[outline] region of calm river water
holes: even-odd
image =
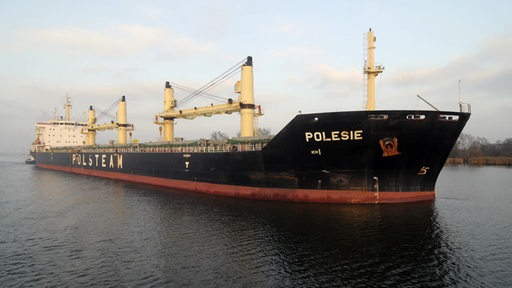
[[[24,155],[0,154],[0,282],[2,287],[116,287],[120,286],[187,287],[512,287],[512,169],[499,167],[445,167],[438,181],[436,201],[394,205],[326,205],[265,202],[233,199],[168,190],[116,181],[44,170],[23,163]]]

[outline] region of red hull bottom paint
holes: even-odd
[[[118,180],[136,183],[146,184],[195,192],[223,196],[262,200],[319,203],[401,203],[422,201],[426,201],[435,199],[435,191],[411,192],[387,192],[383,191],[379,192],[369,191],[368,192],[348,190],[328,190],[306,189],[274,188],[240,186],[178,180],[112,172],[103,171],[79,168],[66,167],[53,165],[37,164],[38,167],[42,168],[93,176]]]

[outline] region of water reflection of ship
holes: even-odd
[[[327,287],[380,287],[385,283],[390,287],[397,287],[412,280],[420,286],[441,287],[458,282],[461,261],[454,252],[456,244],[449,237],[432,201],[413,203],[406,205],[345,205],[291,204],[219,198],[207,195],[192,195],[178,191],[157,197],[161,202],[157,207],[165,207],[179,203],[179,208],[172,210],[176,219],[194,219],[201,225],[195,229],[203,229],[230,240],[230,253],[238,256],[249,264],[258,266],[259,275],[252,275],[262,283],[272,285],[285,279],[290,287],[310,286]],[[158,216],[163,222],[157,225],[168,226],[163,221],[172,215],[164,214]],[[266,276],[259,280],[260,273]],[[169,213],[163,208],[161,213]]]
[[[245,206],[240,212],[248,219],[253,218],[252,223],[259,223],[263,226],[254,229],[264,229],[268,243],[273,248],[266,256],[274,272],[279,274],[280,278],[291,279],[291,286],[301,286],[306,283],[321,286],[353,287],[362,285],[366,287],[381,287],[384,282],[390,287],[397,287],[411,279],[420,286],[443,287],[455,281],[458,276],[454,271],[460,271],[461,262],[452,250],[455,245],[445,232],[443,226],[439,221],[434,202],[420,202],[408,205],[394,206],[314,206],[267,204]],[[236,209],[233,204],[230,209]],[[263,251],[270,251],[266,247]]]

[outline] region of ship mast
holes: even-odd
[[[64,105],[65,111],[65,121],[68,121],[69,123],[71,116],[71,108],[72,106],[70,100],[70,98],[67,94],[66,99],[66,101]]]
[[[383,72],[384,67],[380,65],[375,66],[374,59],[374,54],[376,37],[375,37],[373,32],[370,27],[367,37],[368,42],[367,47],[367,59],[366,64],[364,69],[364,73],[367,74],[367,97],[366,110],[375,110],[375,79],[377,75]]]

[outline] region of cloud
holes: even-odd
[[[487,59],[492,62],[506,62],[510,63],[512,59],[512,55],[510,53],[510,49],[512,46],[512,35],[505,35],[501,37],[492,36],[485,39],[484,43],[484,47],[477,56],[481,58]]]
[[[162,32],[157,29],[139,26],[118,26],[105,31],[97,31],[76,27],[71,27],[51,29],[35,29],[25,30],[18,32],[18,37],[23,41],[26,46],[37,44],[39,48],[54,49],[59,52],[64,51],[70,53],[92,53],[109,57],[117,55],[140,53],[148,46],[157,41],[158,37]]]
[[[283,58],[294,57],[298,56],[302,57],[309,56],[321,53],[321,50],[316,48],[304,46],[290,46],[282,49],[274,50],[270,53],[270,56],[278,58],[282,57]]]
[[[214,44],[208,42],[204,42],[191,38],[181,37],[175,37],[177,38],[170,39],[160,44],[164,47],[163,51],[159,54],[159,58],[163,58],[167,60],[172,59],[179,58],[185,56],[191,56],[206,53],[211,51],[215,48]]]
[[[329,65],[325,64],[318,64],[311,68],[311,71],[316,75],[317,81],[325,85],[338,85],[341,83],[349,83],[360,82],[362,78],[361,75],[361,71],[351,70],[345,71],[337,69]]]
[[[300,76],[291,76],[286,78],[285,82],[291,85],[311,86],[312,84],[317,89],[331,89],[336,87],[345,89],[349,88],[358,89],[360,88],[363,80],[362,72],[355,70],[340,70],[328,64],[316,64],[310,65],[304,64],[301,68]]]
[[[297,22],[284,22],[286,23],[281,23],[280,25],[276,27],[275,31],[279,33],[286,34],[299,34],[300,28],[299,30],[299,26]]]
[[[116,25],[103,30],[95,30],[78,27],[65,27],[50,29],[28,29],[16,31],[16,47],[24,49],[42,48],[53,53],[62,55],[63,53],[69,56],[86,55],[104,57],[123,57],[141,55],[153,49],[155,49],[167,55],[189,55],[197,53],[202,53],[213,48],[213,44],[175,35],[164,29],[140,25]]]
[[[144,17],[151,19],[158,19],[165,15],[164,11],[154,6],[146,5],[139,5],[134,9]]]

